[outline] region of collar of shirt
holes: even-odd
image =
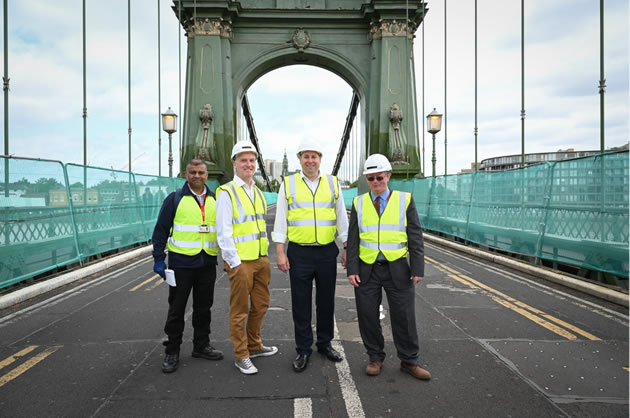
[[[387,188],[382,194],[378,195],[376,195],[371,192],[370,191],[370,195],[373,202],[377,197],[381,197],[381,199],[385,202],[387,202],[390,194],[390,190]]]
[[[235,174],[233,179],[238,186],[240,187],[244,186],[248,189],[252,191],[255,184],[252,179],[252,184],[251,186],[249,185],[243,180],[239,177],[236,175]]]
[[[204,184],[204,189],[202,193],[200,194],[195,193],[192,189],[189,184],[187,184],[189,189],[193,195],[194,196],[195,196],[198,201],[200,205],[204,205],[203,204],[205,200],[205,196],[207,193],[207,189],[205,185]]]

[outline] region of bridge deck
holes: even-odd
[[[228,330],[229,282],[221,268],[218,272],[212,323],[212,342],[227,355],[223,361],[213,362],[189,357],[192,329],[188,318],[180,366],[174,375],[161,374],[163,328],[167,307],[167,285],[153,276],[150,257],[143,257],[0,312],[0,409],[8,416],[208,416],[320,416],[628,416],[628,310],[543,283],[521,273],[517,273],[427,243],[425,280],[416,287],[416,304],[421,346],[421,364],[433,373],[431,382],[416,381],[399,371],[391,334],[386,298],[383,324],[388,355],[382,375],[370,378],[364,374],[366,358],[357,327],[353,290],[339,265],[336,307],[337,341],[347,360],[334,365],[315,352],[305,373],[297,374],[291,370],[294,349],[288,276],[274,268],[271,287],[271,307],[266,317],[263,333],[265,343],[279,346],[280,355],[254,360],[260,372],[252,376],[241,375],[234,366]],[[270,255],[275,268],[275,254]]]

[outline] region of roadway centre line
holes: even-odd
[[[498,268],[465,255],[453,251],[448,249],[424,243],[429,247],[435,250],[449,255],[453,257],[475,265],[487,271],[501,276],[509,280],[532,287],[537,287],[550,294],[555,294],[556,297],[563,297],[571,300],[578,306],[589,310],[606,318],[615,320],[623,325],[628,326],[628,316],[597,304],[562,291],[534,281],[523,276],[507,271],[502,270]],[[619,318],[623,321],[618,321]]]
[[[116,278],[125,273],[131,268],[135,268],[138,264],[148,262],[150,258],[147,258],[122,267],[99,278],[88,282],[73,288],[33,305],[8,315],[4,317],[0,318],[0,327],[1,327],[9,323],[8,321],[18,316],[28,313],[34,313],[43,308],[52,306],[69,298],[78,295],[79,291],[90,287],[99,285],[112,278]]]
[[[312,418],[312,402],[311,398],[294,398],[294,418]]]
[[[19,357],[21,357],[29,353],[38,347],[39,346],[33,345],[31,345],[12,355],[8,357],[4,360],[0,362],[0,369],[1,369],[13,363]]]
[[[0,377],[0,387],[11,381],[30,369],[50,355],[62,347],[60,346],[54,346],[48,348],[42,352],[29,359],[23,363],[19,366],[13,369],[4,375]]]
[[[334,339],[331,343],[334,349],[342,355],[343,361],[335,363],[342,394],[346,407],[347,414],[351,418],[361,418],[365,417],[364,411],[362,405],[356,386],[352,377],[343,346],[340,341],[340,336],[335,317],[334,324]]]
[[[137,285],[130,289],[128,290],[131,292],[132,292],[143,286],[148,283],[152,281],[158,277],[160,277],[159,275],[155,274],[155,275],[151,277],[143,282]]]
[[[508,308],[543,327],[561,336],[570,340],[575,340],[577,337],[563,328],[548,321],[549,320],[561,325],[565,324],[573,331],[593,341],[599,341],[601,339],[579,328],[567,323],[544,312],[517,300],[470,277],[459,273],[458,271],[440,263],[428,257],[425,257],[430,264],[434,264],[439,269],[447,273],[447,276],[471,288],[481,290],[481,292],[503,306]]]

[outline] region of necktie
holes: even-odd
[[[380,201],[381,201],[380,197],[377,196],[374,201],[374,204],[378,214],[381,215]]]

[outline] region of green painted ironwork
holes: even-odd
[[[225,1],[198,0],[185,2],[174,0],[179,21],[186,32],[188,48],[182,143],[179,171],[181,175],[187,161],[196,156],[205,156],[210,178],[215,178],[223,183],[233,178],[230,152],[237,138],[237,122],[240,118],[241,103],[249,87],[266,72],[289,65],[311,65],[326,69],[342,77],[360,97],[361,111],[360,119],[366,133],[366,154],[381,153],[391,158],[395,178],[407,178],[421,174],[418,141],[418,133],[412,51],[414,34],[427,12],[425,3],[421,1],[358,0],[330,1],[255,0]],[[209,104],[214,115],[206,136],[202,135],[203,129],[200,113]],[[306,104],[303,112],[308,113],[310,108]]]

